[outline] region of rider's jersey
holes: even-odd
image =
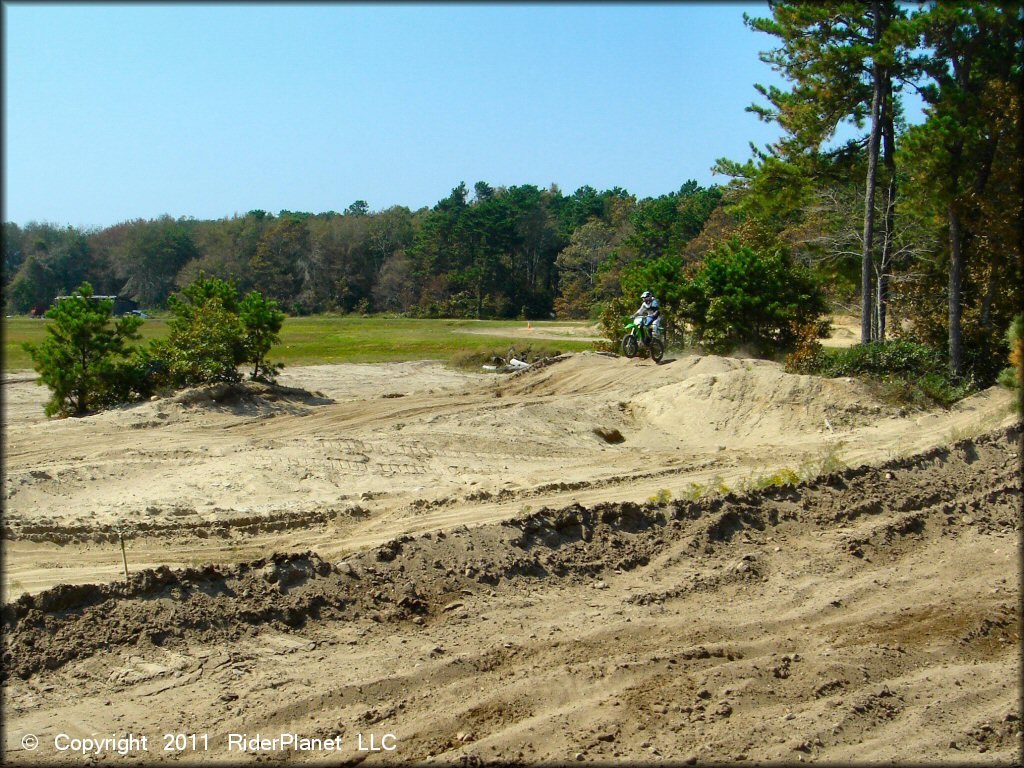
[[[645,315],[647,318],[647,325],[660,318],[660,306],[658,300],[652,298],[650,304],[642,304],[635,314],[638,315]]]

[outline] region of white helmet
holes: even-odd
[[[641,297],[642,301],[646,303],[653,299],[653,294],[649,291],[644,291]]]

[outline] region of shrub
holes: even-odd
[[[265,357],[273,345],[279,342],[279,333],[285,317],[274,300],[266,299],[258,291],[252,291],[240,301],[235,283],[207,277],[202,274],[182,290],[180,296],[171,296],[169,303],[173,317],[169,322],[170,333],[167,339],[152,343],[152,368],[163,384],[176,387],[197,385],[222,381],[238,381],[241,377],[237,366],[248,363],[253,365],[251,378],[272,379],[282,364],[270,364]]]
[[[793,373],[811,374],[829,377],[855,377],[875,382],[880,388],[879,394],[895,401],[921,406],[939,405],[947,406],[961,399],[973,391],[973,385],[967,381],[954,382],[950,377],[944,356],[934,348],[903,339],[898,339],[835,349],[818,348],[801,355],[800,350],[787,358],[786,370]]]
[[[832,377],[865,375],[878,377],[897,374],[918,376],[943,373],[946,369],[945,359],[939,351],[927,346],[903,340],[894,340],[855,345],[847,348],[831,350],[820,358],[821,366],[817,372]]]
[[[815,373],[823,364],[823,346],[818,339],[828,335],[831,323],[827,320],[792,322],[791,328],[795,342],[794,351],[786,357],[785,364],[786,370],[792,373]]]
[[[999,383],[1006,387],[1017,388],[1024,386],[1024,314],[1016,315],[1007,330],[1006,339],[1009,350],[1008,359],[1010,365],[1002,370],[999,376]]]
[[[243,350],[243,362],[253,364],[252,379],[273,380],[279,369],[283,367],[283,363],[271,364],[267,362],[266,357],[272,347],[281,341],[279,335],[286,314],[278,310],[276,301],[263,297],[258,291],[250,291],[239,304],[239,318],[244,329]]]
[[[47,415],[66,414],[83,415],[91,411],[138,394],[134,380],[135,369],[130,362],[132,351],[127,342],[139,339],[138,328],[143,319],[135,316],[126,316],[112,320],[113,301],[94,299],[92,286],[85,281],[73,294],[60,300],[46,312],[48,337],[38,345],[28,344],[23,345],[32,358],[35,370],[40,374],[39,382],[51,388],[51,397],[44,408]]]
[[[609,300],[605,305],[600,315],[599,322],[601,333],[609,342],[609,350],[617,350],[624,333],[625,319],[637,308],[628,304],[625,298],[620,296]]]
[[[159,378],[153,374],[157,369],[152,354],[147,347],[133,347],[125,358],[116,360],[105,379],[106,395],[101,405],[106,406],[115,405],[149,397],[156,389],[159,383]]]
[[[154,356],[160,360],[166,373],[166,383],[174,387],[186,387],[221,381],[234,382],[241,378],[236,366],[243,360],[243,326],[237,314],[225,307],[220,297],[214,296],[195,306],[180,304],[172,306],[175,316],[169,323],[170,333],[167,339],[154,341],[152,347]]]
[[[692,323],[695,340],[710,352],[724,352],[741,347],[749,347],[758,355],[766,356],[778,351],[794,349],[797,341],[796,330],[800,325],[815,324],[826,311],[824,296],[807,271],[795,265],[780,251],[758,252],[734,239],[709,253],[700,267],[683,287],[682,314]]]
[[[999,375],[998,381],[1001,385],[1016,390],[1017,396],[1015,406],[1018,414],[1024,414],[1024,314],[1018,314],[1013,319],[1006,333],[1006,338],[1009,349],[1009,367],[1003,369]]]

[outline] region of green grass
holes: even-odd
[[[317,315],[285,319],[281,335],[281,343],[272,349],[269,359],[290,366],[330,363],[369,363],[433,359],[447,362],[468,354],[498,354],[504,356],[511,345],[520,351],[531,343],[529,339],[511,334],[525,329],[526,321],[489,321]],[[14,316],[3,321],[3,370],[32,369],[31,357],[20,347],[23,342],[38,343],[45,338],[46,321]],[[593,343],[568,338],[533,342],[546,350],[567,352],[593,349]],[[148,318],[139,329],[145,341],[167,335],[167,317]],[[547,325],[575,325],[583,332],[590,324],[561,321],[548,323],[533,321],[533,329],[540,334]],[[461,332],[473,329],[509,329],[510,335],[476,334]]]
[[[3,349],[3,370],[7,371],[33,368],[30,355],[21,347],[24,342],[41,343],[46,337],[46,326],[48,321],[41,319],[30,319],[26,315],[4,318],[2,327]],[[167,335],[166,317],[147,318],[139,328],[144,342]]]

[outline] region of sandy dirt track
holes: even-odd
[[[304,762],[517,762],[906,761],[1006,763],[1020,759],[1019,654],[1020,435],[1005,391],[990,389],[947,411],[907,411],[876,400],[860,382],[791,376],[770,362],[706,356],[678,357],[661,365],[584,352],[511,377],[457,373],[431,363],[296,368],[281,378],[288,388],[237,395],[196,392],[76,420],[46,421],[30,374],[4,379],[4,676],[5,759],[80,764],[84,758],[53,749],[55,735],[149,734],[152,746],[167,731],[209,733],[207,753],[150,751],[138,759],[249,762],[259,755],[226,751],[228,733],[341,738],[341,752],[266,752],[262,756]],[[738,488],[783,467],[804,473],[853,466],[794,486],[692,500],[696,484]],[[394,751],[360,752],[371,736],[394,734]],[[124,585],[117,530],[125,532],[132,580]],[[21,747],[25,732],[40,736],[38,750]]]

